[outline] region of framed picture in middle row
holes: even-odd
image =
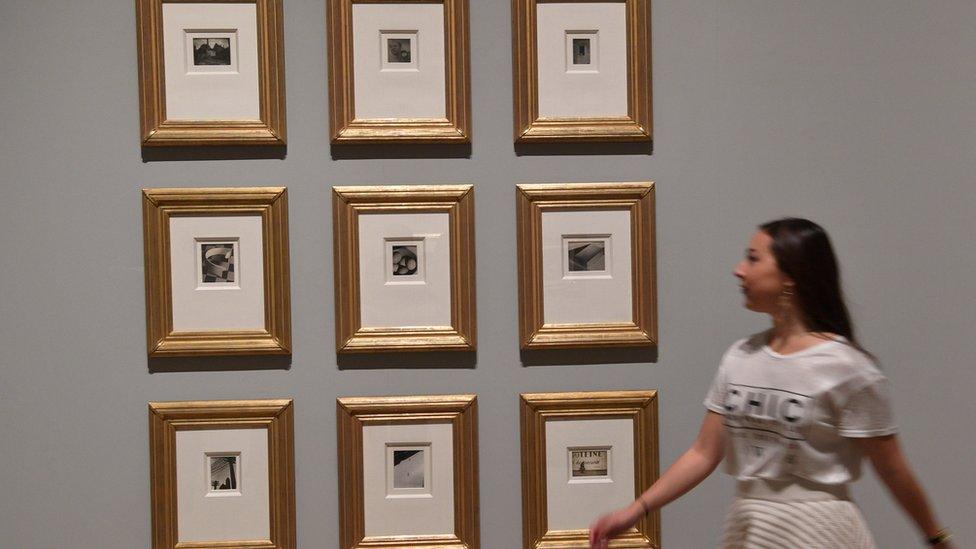
[[[360,143],[465,143],[470,141],[470,87],[468,29],[468,0],[328,0],[329,67],[331,140],[333,144]]]
[[[474,238],[474,191],[472,185],[412,185],[408,186],[351,186],[333,187],[333,223],[335,280],[336,348],[338,353],[396,352],[403,351],[473,351],[476,347],[475,323]]]
[[[581,347],[652,346],[657,344],[654,185],[651,181],[622,183],[522,184],[517,186],[517,217],[520,343],[523,350]]]

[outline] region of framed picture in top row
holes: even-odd
[[[150,357],[236,355],[286,355],[291,353],[290,297],[288,240],[287,191],[280,187],[253,188],[160,188],[143,190],[144,249],[148,353]]]
[[[472,185],[407,185],[403,186],[333,186],[333,232],[334,240],[336,349],[338,353],[421,351],[474,351],[476,346],[474,227],[474,190]]]
[[[470,141],[471,124],[468,25],[468,0],[328,0],[328,56],[331,140],[333,144],[362,143],[465,143]]]
[[[282,0],[189,1],[185,0],[136,0],[142,144],[146,146],[223,145],[284,145],[286,140]]]
[[[656,480],[658,475],[658,424],[656,391],[610,391],[606,392],[522,393],[520,400],[522,471],[523,549],[589,549],[588,529],[597,511],[619,508],[630,503]],[[633,528],[614,539],[611,547],[635,549],[660,548],[660,515],[657,511],[640,519]]]
[[[650,141],[652,136],[650,0],[512,0],[515,139],[516,143],[596,141]]]
[[[631,346],[652,346],[657,344],[655,221],[654,183],[650,182],[626,183],[519,184],[516,190],[520,346],[526,350],[583,347]]]

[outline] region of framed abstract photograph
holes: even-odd
[[[336,348],[338,353],[419,351],[475,351],[474,212],[473,185],[418,186],[387,186],[333,187],[333,220],[336,318]]]
[[[340,549],[405,548],[479,549],[477,404],[475,395],[446,395],[440,396],[367,397],[338,398],[337,406],[340,530]]]
[[[144,243],[148,353],[150,357],[233,355],[288,355],[291,348],[287,191],[280,187],[260,188],[160,188],[143,190]]]
[[[589,526],[600,513],[628,505],[658,477],[658,424],[656,391],[618,391],[612,392],[526,393],[520,397],[523,508],[523,549],[563,548],[589,549]],[[615,539],[612,547],[639,549],[660,547],[660,513],[654,512],[641,519],[634,528]]]
[[[515,142],[648,141],[652,139],[650,0],[596,0],[585,2],[574,0],[512,0]]]
[[[150,464],[152,531],[152,549],[196,549],[241,548],[292,549],[296,547],[293,406],[291,400],[242,400],[228,401],[149,402]]]
[[[470,90],[468,24],[468,0],[328,0],[329,79],[331,140],[333,144],[356,143],[465,143],[470,141]]]
[[[652,346],[657,344],[654,183],[650,182],[627,183],[519,184],[516,191],[520,342],[522,350],[582,347],[629,346]]]
[[[230,0],[224,1],[136,0],[142,145],[148,146],[227,145],[284,145],[286,140],[282,0]]]

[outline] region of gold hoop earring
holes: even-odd
[[[778,297],[778,303],[781,310],[788,315],[793,307],[793,303],[792,299],[795,294],[792,285],[785,286]]]

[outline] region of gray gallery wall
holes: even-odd
[[[503,0],[470,0],[474,138],[469,158],[332,159],[328,141],[325,0],[284,0],[288,144],[285,158],[247,158],[233,152],[142,155],[139,145],[134,2],[127,1],[2,0],[0,12],[0,547],[126,549],[149,547],[150,527],[146,401],[154,400],[290,397],[296,400],[297,522],[300,547],[335,547],[338,525],[334,403],[337,396],[477,392],[480,404],[481,538],[485,549],[511,549],[521,546],[518,392],[650,388],[660,390],[660,456],[670,464],[693,438],[704,409],[699,404],[722,352],[734,339],[763,328],[767,320],[742,309],[731,270],[756,223],[785,214],[810,216],[831,229],[844,267],[848,294],[866,346],[879,355],[890,378],[904,446],[946,524],[955,528],[964,548],[976,540],[973,436],[976,242],[971,218],[976,212],[976,1],[872,1],[697,0],[653,2],[654,154],[619,154],[610,146],[568,155],[558,148],[519,156],[512,147],[510,4]],[[146,358],[140,188],[157,186],[241,186],[285,185],[290,193],[291,275],[294,352],[289,363],[258,358],[178,361],[151,368]],[[364,359],[338,365],[334,349],[330,189],[332,185],[472,182],[476,189],[479,352],[461,368],[425,355],[391,369]],[[515,182],[652,181],[656,181],[660,347],[649,362],[615,351],[580,358],[565,354],[525,364],[518,353],[514,194]],[[713,547],[733,485],[717,474],[663,512],[663,540],[667,548]],[[916,547],[916,533],[869,473],[855,492],[882,547]]]

